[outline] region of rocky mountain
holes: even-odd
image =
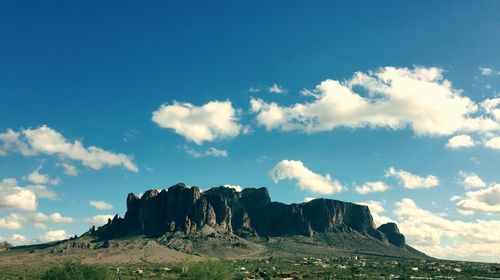
[[[180,183],[162,191],[148,190],[140,197],[130,193],[127,198],[127,212],[123,218],[116,216],[105,225],[97,229],[93,228],[89,231],[88,235],[97,236],[104,240],[133,235],[144,235],[155,238],[174,233],[178,236],[235,236],[243,238],[254,237],[272,238],[276,237],[297,236],[312,237],[319,234],[335,234],[341,233],[354,234],[400,248],[406,248],[405,239],[395,223],[388,223],[376,228],[371,214],[367,206],[330,199],[315,199],[311,201],[298,204],[287,204],[271,201],[267,188],[247,188],[240,192],[228,187],[217,187],[201,192],[198,187],[187,188],[184,184]]]

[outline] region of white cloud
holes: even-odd
[[[5,155],[9,151],[13,151],[18,152],[25,156],[32,156],[36,155],[36,151],[31,148],[24,142],[20,140],[20,133],[16,132],[9,128],[5,133],[0,133],[0,141],[4,143],[0,148],[2,151],[1,155]]]
[[[309,202],[317,198],[313,197],[305,197],[303,201],[304,202]]]
[[[36,129],[28,129],[23,131],[23,133],[32,148],[39,152],[51,155],[57,155],[61,157],[79,161],[84,165],[97,170],[104,168],[102,167],[122,166],[130,171],[137,172],[138,170],[137,166],[133,163],[131,158],[124,154],[118,154],[104,150],[94,146],[84,147],[80,141],[69,142],[58,132],[44,125]]]
[[[113,219],[114,216],[112,215],[97,215],[86,219],[86,222],[96,226],[101,226],[107,223],[108,221],[108,219]]]
[[[439,185],[439,178],[433,175],[429,175],[426,177],[421,177],[404,170],[396,170],[394,167],[390,167],[386,172],[385,177],[391,177],[396,178],[402,186],[408,189],[425,188],[431,188]]]
[[[475,144],[471,136],[463,134],[462,135],[458,135],[453,137],[449,139],[446,145],[447,148],[452,149],[466,148],[473,147]]]
[[[50,242],[62,240],[66,239],[70,237],[64,230],[51,230],[53,231],[48,231],[44,234],[39,237],[39,238],[35,241],[44,243],[46,242]]]
[[[198,151],[187,146],[183,146],[187,154],[192,157],[197,158],[208,157],[212,156],[213,157],[227,157],[228,155],[228,151],[226,150],[220,150],[213,147],[211,147],[204,151]]]
[[[195,106],[189,103],[184,103],[174,102],[171,104],[162,104],[152,115],[152,120],[161,127],[172,129],[178,134],[199,145],[206,141],[212,141],[221,139],[232,138],[240,134],[244,129],[238,122],[238,111],[234,109],[230,101],[212,101],[200,106]]]
[[[123,154],[110,152],[94,146],[84,147],[81,141],[77,141],[71,142],[65,139],[62,134],[47,126],[44,125],[35,129],[28,129],[22,130],[22,139],[20,133],[15,132],[10,129],[5,133],[0,138],[4,143],[3,149],[21,152],[24,156],[31,156],[39,153],[58,156],[63,159],[69,159],[79,161],[84,165],[97,170],[105,167],[122,166],[131,171],[137,172],[138,168],[132,161],[130,156]]]
[[[12,213],[8,216],[4,217],[0,217],[0,228],[3,228],[11,230],[17,230],[22,228],[23,224],[26,220],[27,219],[23,216],[15,213]]]
[[[8,242],[13,245],[21,245],[26,244],[27,240],[28,239],[24,236],[19,234],[13,234],[11,238],[10,238]]]
[[[328,194],[339,192],[344,190],[344,187],[336,180],[332,180],[329,174],[324,175],[316,174],[303,165],[302,161],[290,160],[283,160],[276,164],[269,174],[275,184],[282,180],[288,179],[289,180],[297,180],[296,184],[300,189],[309,191],[313,193]]]
[[[52,222],[57,223],[73,223],[74,221],[74,219],[70,217],[66,217],[61,215],[61,214],[57,212],[50,215],[49,214],[49,218]]]
[[[492,99],[486,99],[480,103],[481,107],[497,121],[500,121],[500,98],[494,98]]]
[[[494,137],[488,140],[484,143],[485,147],[492,149],[499,150],[500,150],[500,136],[496,136],[498,137]]]
[[[31,173],[23,178],[28,181],[35,184],[46,184],[57,185],[61,182],[59,178],[52,178],[47,174],[43,174],[39,172],[42,167],[42,165],[35,170]]]
[[[39,212],[36,213],[30,216],[30,220],[36,223],[50,222],[59,223],[73,223],[74,219],[70,217],[66,217],[61,215],[60,213],[56,212],[49,215]]]
[[[38,222],[36,222],[32,225],[36,228],[41,229],[46,229],[47,227],[44,223]]]
[[[371,200],[369,201],[358,202],[358,204],[364,205],[368,206],[373,219],[376,226],[377,227],[383,224],[390,222],[395,222],[390,218],[381,214],[385,211],[385,210],[382,203],[378,201]]]
[[[30,218],[32,221],[39,222],[45,222],[49,220],[49,217],[46,215],[40,212],[39,212],[32,214]]]
[[[486,76],[491,76],[489,75],[493,74],[493,69],[488,67],[479,67],[479,68],[481,75]]]
[[[406,237],[407,243],[435,257],[449,259],[455,259],[481,261],[494,261],[498,257],[498,253],[500,249],[500,221],[494,220],[477,220],[473,222],[466,222],[455,220],[451,220],[418,207],[412,199],[403,199],[397,203],[394,212],[397,218],[397,224],[401,231]]]
[[[279,85],[275,83],[273,85],[268,88],[268,92],[270,93],[281,94],[285,93],[286,91],[284,88]]]
[[[37,197],[38,198],[46,198],[52,200],[56,200],[58,199],[58,195],[56,193],[46,186],[40,185],[29,185],[24,188],[34,193]]]
[[[373,182],[367,182],[362,185],[355,188],[356,192],[360,193],[361,194],[367,194],[377,192],[383,192],[389,189],[389,186],[385,183],[381,181],[377,181]]]
[[[68,175],[69,176],[77,176],[79,173],[76,167],[73,165],[66,163],[62,163],[63,168],[64,170],[64,174]]]
[[[37,201],[36,196],[34,192],[25,188],[20,187],[15,179],[9,178],[0,181],[0,210],[11,209],[19,209],[28,210],[32,211],[36,209],[37,205]]]
[[[475,188],[481,188],[486,186],[486,184],[477,174],[464,172],[460,171],[462,172],[459,172],[460,179],[459,180],[460,184],[466,188],[466,189]]]
[[[461,91],[453,88],[450,82],[442,77],[443,69],[418,67],[413,69],[386,67],[366,73],[357,72],[350,80],[343,82],[332,80],[326,80],[320,83],[310,95],[315,99],[311,102],[295,104],[289,107],[283,107],[275,103],[268,103],[260,99],[251,98],[251,110],[257,114],[257,122],[269,130],[275,129],[283,131],[290,131],[297,130],[309,133],[332,130],[341,126],[353,128],[370,127],[382,127],[394,129],[410,128],[418,135],[427,135],[431,136],[450,135],[460,132],[490,131],[499,129],[500,125],[496,122],[483,116],[472,116],[479,112],[479,106],[470,99],[461,95]],[[355,92],[360,87],[360,93]]]
[[[106,201],[101,201],[91,200],[90,202],[89,200],[89,205],[97,209],[102,210],[112,210],[113,208],[114,207],[110,204],[105,202]]]
[[[476,212],[480,212],[488,214],[500,214],[500,184],[494,184],[489,187],[479,190],[466,192],[463,197],[454,197],[454,201],[457,201],[457,208],[461,214],[468,215],[474,214]]]
[[[224,187],[229,188],[231,188],[237,191],[238,192],[240,192],[244,189],[239,185],[231,185],[227,184],[225,185],[224,186]]]

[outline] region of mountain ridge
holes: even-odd
[[[377,241],[385,245],[408,251],[409,246],[405,242],[404,235],[400,233],[396,224],[390,222],[376,228],[368,206],[332,199],[318,198],[308,202],[288,204],[272,201],[266,188],[246,188],[239,192],[232,188],[222,186],[209,189],[203,192],[197,187],[188,187],[182,182],[160,191],[153,189],[146,191],[140,198],[131,192],[127,197],[127,210],[123,218],[116,216],[98,229],[92,228],[87,234],[105,240],[140,234],[153,238],[162,238],[166,244],[178,243],[169,240],[179,236],[195,238],[195,236],[224,238],[231,241],[233,237],[244,238],[264,238],[268,240],[272,238],[298,236],[310,237],[322,235],[334,236],[343,233]],[[185,248],[185,244],[179,247]]]
[[[48,263],[75,260],[91,263],[130,264],[143,262],[152,263],[162,263],[189,258],[196,259],[211,257],[222,259],[258,259],[275,258],[360,256],[429,259],[430,257],[406,244],[404,236],[399,230],[396,224],[390,223],[375,227],[370,211],[367,206],[336,200],[319,198],[308,202],[288,204],[272,201],[266,188],[247,188],[239,191],[226,187],[215,187],[202,192],[198,187],[188,187],[184,184],[180,183],[159,191],[155,189],[146,191],[140,198],[131,192],[126,198],[127,210],[123,218],[116,215],[101,227],[92,227],[82,235],[63,240],[47,243],[13,247],[1,253],[3,261],[13,264],[19,264],[42,261]]]

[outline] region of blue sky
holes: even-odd
[[[386,1],[381,3],[337,1],[290,1],[230,3],[175,3],[159,2],[114,4],[95,1],[3,4],[0,14],[0,188],[5,199],[0,200],[0,238],[19,244],[50,240],[84,232],[93,223],[115,213],[124,214],[126,193],[140,193],[149,188],[164,188],[181,181],[204,189],[225,184],[244,187],[268,187],[273,200],[300,203],[306,198],[321,197],[368,203],[377,222],[397,221],[410,244],[434,256],[458,259],[498,261],[500,226],[500,176],[497,169],[500,158],[500,102],[498,98],[500,75],[499,2],[433,1]]]

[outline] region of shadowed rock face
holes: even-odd
[[[296,204],[286,204],[272,201],[266,188],[248,188],[238,192],[232,188],[222,187],[213,188],[201,193],[198,187],[189,188],[180,182],[164,191],[149,190],[140,198],[130,193],[127,198],[127,211],[123,219],[116,217],[94,233],[104,238],[110,238],[122,235],[141,234],[157,237],[169,232],[181,232],[188,235],[203,232],[208,232],[220,234],[235,234],[243,237],[250,236],[277,236],[298,235],[311,236],[315,233],[344,232],[355,231],[364,235],[371,236],[384,242],[388,241],[397,246],[404,246],[404,235],[402,240],[396,226],[384,225],[376,229],[368,207],[351,203],[328,199],[316,199],[306,203]]]
[[[386,235],[388,242],[396,246],[400,247],[404,247],[405,245],[405,239],[404,235],[399,232],[398,226],[394,223],[387,223],[378,227],[378,230]]]

